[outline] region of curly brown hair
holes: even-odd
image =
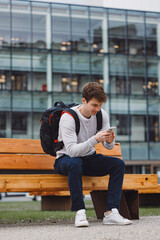
[[[88,103],[92,98],[98,99],[97,100],[100,102],[105,102],[107,101],[107,97],[102,86],[99,83],[95,82],[89,82],[85,84],[82,90],[82,94],[83,98],[85,98]]]

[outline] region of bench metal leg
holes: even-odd
[[[41,199],[41,210],[44,211],[59,211],[59,210],[63,211],[67,210],[71,210],[71,197],[69,196],[42,196]]]
[[[120,205],[120,214],[124,217],[130,219],[139,219],[139,200],[138,191],[122,191],[122,195]],[[96,213],[98,219],[103,219],[104,213],[106,209],[106,205],[107,193],[109,191],[92,191],[91,194],[91,196]]]

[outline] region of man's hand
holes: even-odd
[[[102,142],[106,141],[108,143],[112,143],[114,139],[114,137],[115,137],[113,132],[101,131],[99,132],[95,135],[96,142],[97,141],[98,142]]]

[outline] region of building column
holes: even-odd
[[[50,9],[48,9],[48,12],[46,16],[46,42],[48,51],[47,56],[46,64],[47,64],[46,72],[47,84],[47,91],[48,95],[47,102],[47,106],[49,109],[52,105],[52,52],[50,51],[51,47],[52,38],[51,33],[51,16]]]

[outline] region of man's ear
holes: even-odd
[[[82,103],[84,104],[88,103],[87,102],[85,98],[82,98]]]

